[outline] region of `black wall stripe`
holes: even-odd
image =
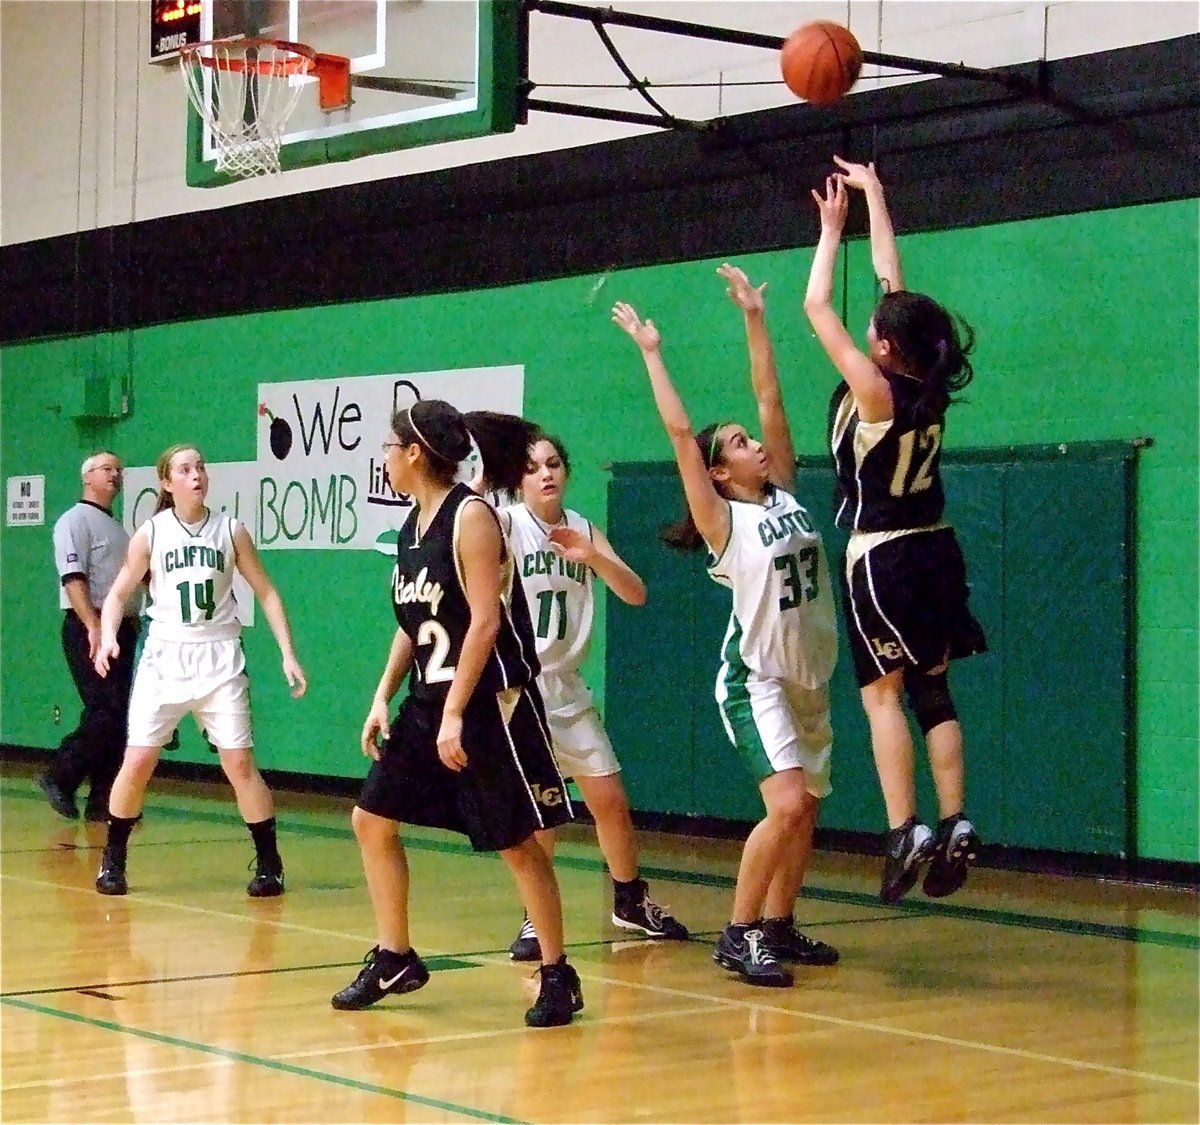
[[[252,312],[490,287],[627,267],[812,245],[819,230],[808,192],[830,170],[830,153],[879,159],[899,233],[946,229],[1200,196],[1198,34],[1159,43],[1005,70],[1042,83],[1050,103],[1018,97],[997,86],[963,79],[942,79],[869,92],[824,109],[803,104],[731,118],[703,134],[665,132],[594,145],[96,230],[0,248],[5,297],[0,312],[0,343]],[[851,213],[851,233],[863,230],[863,214]]]

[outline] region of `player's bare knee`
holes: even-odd
[[[933,672],[923,672],[912,669],[905,672],[904,683],[908,704],[924,735],[940,725],[957,719],[957,713],[949,687],[945,665]]]

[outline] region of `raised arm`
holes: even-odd
[[[764,451],[767,458],[769,479],[777,486],[786,490],[793,489],[795,481],[795,451],[783,402],[773,350],[766,323],[765,304],[766,282],[755,288],[740,268],[725,264],[716,271],[728,283],[727,294],[743,313],[750,362],[751,386],[756,401]]]
[[[717,492],[696,442],[689,417],[673,385],[661,356],[661,336],[651,320],[642,322],[634,308],[619,301],[613,308],[613,321],[634,340],[640,350],[647,369],[656,405],[673,449],[690,513],[697,529],[711,550],[718,555],[724,548],[730,535],[731,519],[728,502]]]
[[[898,249],[882,186],[875,171],[874,163],[860,164],[847,161],[836,155],[832,158],[843,170],[841,178],[847,186],[863,191],[868,207],[873,270],[886,292],[898,292],[905,288]]]
[[[305,693],[307,686],[306,676],[295,655],[290,627],[281,596],[267,575],[248,531],[239,522],[234,533],[236,566],[251,588],[262,609],[281,653],[283,673],[292,689],[291,693],[296,699]]]
[[[812,191],[821,216],[821,234],[814,254],[804,305],[805,311],[817,337],[854,396],[860,417],[865,422],[883,421],[892,418],[893,408],[890,386],[876,365],[857,347],[832,304],[834,268],[848,208],[846,190],[840,176],[827,178],[825,195]]]
[[[101,677],[106,676],[112,659],[120,655],[120,647],[116,638],[127,602],[140,583],[150,564],[150,544],[144,529],[139,529],[130,540],[125,561],[113,585],[105,598],[100,615],[100,639],[93,657],[94,668]]]

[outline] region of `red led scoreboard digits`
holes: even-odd
[[[180,48],[186,44],[200,41],[201,15],[201,0],[151,0],[150,62],[176,58]]]

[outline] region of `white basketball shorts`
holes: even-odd
[[[184,716],[190,712],[217,750],[246,749],[253,747],[248,681],[241,641],[236,639],[190,642],[147,639],[135,673],[128,714],[128,745],[158,747],[164,746]]]

